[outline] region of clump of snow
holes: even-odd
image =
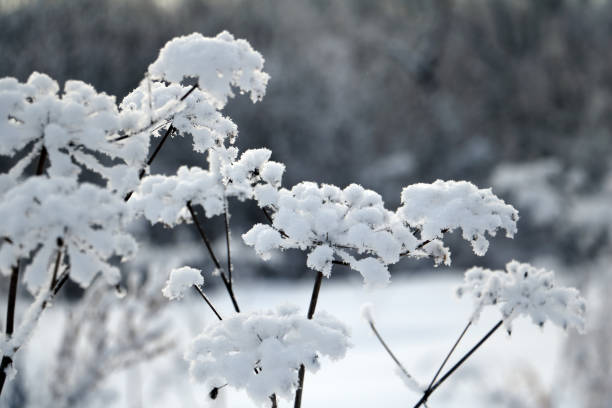
[[[269,206],[273,211],[273,225],[257,224],[242,237],[248,245],[254,246],[259,254],[269,258],[269,253],[274,247],[280,249],[297,248],[309,251],[307,266],[330,277],[333,260],[340,260],[349,264],[354,269],[362,273],[365,281],[370,284],[385,283],[389,278],[387,265],[399,261],[401,251],[412,250],[417,246],[417,241],[407,228],[393,224],[394,214],[384,208],[381,196],[354,183],[343,190],[333,185],[320,185],[310,182],[303,182],[296,185],[290,190],[282,188],[275,193],[275,202]],[[403,234],[393,235],[393,227],[402,230]],[[280,173],[280,168],[274,171]]]
[[[200,270],[186,266],[171,270],[170,276],[162,290],[162,294],[166,297],[171,300],[179,299],[183,297],[185,291],[195,285],[199,286],[203,285],[204,281]]]
[[[507,237],[512,237],[516,232],[516,223],[518,219],[518,211],[494,195],[490,189],[479,189],[471,183],[464,181],[446,181],[438,180],[432,184],[418,183],[404,188],[401,195],[402,205],[398,210],[398,215],[410,225],[419,229],[421,240],[431,240],[442,237],[444,231],[451,231],[457,228],[461,228],[463,238],[471,243],[474,252],[478,255],[484,255],[488,248],[489,243],[484,234],[494,236],[499,228],[505,229]]]
[[[465,283],[457,288],[457,293],[460,297],[468,293],[474,297],[475,308],[471,320],[476,321],[484,307],[488,305],[496,305],[500,309],[506,327],[510,332],[513,319],[521,315],[530,316],[534,323],[541,326],[550,320],[554,324],[565,329],[573,327],[580,332],[584,332],[585,324],[586,302],[575,288],[556,286],[554,280],[554,272],[536,268],[527,263],[520,263],[516,261],[510,261],[506,266],[506,271],[492,270],[476,267],[469,269],[465,274]]]
[[[148,70],[153,78],[179,84],[185,78],[197,78],[200,88],[209,93],[216,103],[218,108],[224,107],[229,97],[233,97],[232,86],[238,87],[240,91],[250,93],[253,102],[261,100],[265,93],[269,75],[262,71],[264,60],[260,53],[254,50],[246,40],[240,39],[236,40],[229,32],[224,31],[213,38],[209,38],[197,33],[175,38],[167,43],[161,50],[157,59],[150,65]]]
[[[246,151],[237,159],[238,150],[234,147],[224,148],[220,147],[209,150],[209,169],[181,166],[176,175],[169,176],[161,175],[152,175],[144,177],[130,201],[130,206],[136,214],[141,214],[153,224],[160,222],[166,225],[174,226],[190,219],[186,204],[201,205],[208,218],[224,213],[228,197],[235,197],[241,200],[254,198],[257,188],[268,188],[277,191],[284,165],[269,160],[272,151],[265,149],[252,149]],[[277,169],[270,178],[271,183],[262,179],[259,175],[270,166]]]
[[[32,177],[1,194],[0,209],[0,236],[10,239],[0,243],[0,271],[6,274],[19,258],[31,258],[32,262],[25,268],[24,280],[33,294],[46,282],[58,251],[64,251],[70,261],[70,278],[85,288],[95,276],[99,271],[112,284],[118,283],[120,276],[119,269],[108,262],[109,258],[118,255],[124,258],[130,257],[136,250],[136,243],[125,230],[130,218],[125,204],[121,198],[105,189],[87,183],[79,184],[73,179],[57,177],[51,179],[44,177]]]
[[[253,400],[261,405],[269,403],[269,396],[273,394],[288,400],[292,398],[297,384],[299,366],[303,364],[308,371],[316,372],[320,365],[320,355],[335,359],[342,358],[349,346],[347,326],[324,312],[318,312],[311,321],[300,314],[298,308],[286,306],[273,311],[242,313],[209,325],[192,343],[184,357],[191,362],[190,373],[196,381],[206,381],[213,376],[237,389],[244,389]]]

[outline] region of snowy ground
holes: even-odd
[[[456,300],[451,291],[461,280],[461,275],[449,275],[439,270],[414,277],[397,278],[385,289],[365,290],[359,281],[324,281],[318,307],[331,313],[352,327],[352,348],[342,361],[324,361],[317,375],[307,374],[302,407],[408,407],[415,403],[419,396],[405,387],[395,372],[395,367],[362,318],[359,307],[368,301],[374,304],[374,315],[379,331],[407,368],[422,382],[428,382],[444,355],[464,326],[471,311],[470,300]],[[489,396],[499,390],[514,390],[527,385],[535,395],[547,395],[552,384],[564,333],[551,325],[541,329],[524,320],[517,320],[511,337],[500,329],[430,400],[430,408],[496,406]],[[104,402],[106,407],[198,407],[211,405],[207,395],[209,390],[188,381],[187,368],[178,351],[111,377],[102,387],[116,390],[120,396]],[[235,287],[243,309],[268,308],[287,302],[301,305],[306,311],[312,284],[266,282],[249,284],[239,281]],[[31,368],[27,374],[31,386],[39,381],[44,370],[35,368],[50,363],[57,341],[54,328],[61,323],[59,306],[46,313],[32,341],[21,356],[33,360],[27,364]],[[182,332],[178,337],[185,344],[213,316],[194,296],[169,310]],[[499,317],[495,312],[485,313],[477,326],[470,331],[459,351],[464,352],[495,324]],[[224,387],[215,406],[254,407],[245,394]],[[226,315],[230,313],[230,305],[223,291],[210,294],[213,300]],[[292,406],[292,402],[281,401],[280,406]]]

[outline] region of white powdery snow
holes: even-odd
[[[494,195],[490,189],[479,189],[471,183],[464,181],[446,181],[438,180],[432,184],[419,183],[404,188],[401,195],[402,205],[398,210],[398,215],[409,224],[420,229],[420,238],[424,240],[430,240],[442,237],[442,231],[451,231],[457,228],[461,228],[463,238],[471,243],[474,251],[478,255],[484,255],[488,248],[489,243],[485,236],[485,232],[494,237],[498,228],[505,229],[507,237],[513,237],[516,232],[516,223],[518,219],[518,211]]]
[[[288,400],[292,399],[296,387],[299,367],[302,363],[308,371],[316,372],[320,365],[320,355],[339,360],[344,356],[349,345],[347,327],[335,318],[323,312],[317,313],[311,321],[303,316],[296,307],[284,306],[274,311],[243,313],[211,324],[194,340],[185,354],[185,358],[191,362],[190,372],[194,379],[201,382],[217,379],[220,383],[208,385],[219,387],[226,383],[237,389],[245,389],[250,398],[261,405],[269,403],[269,397],[273,394]]]
[[[183,297],[185,291],[195,285],[199,286],[203,285],[204,281],[200,270],[186,266],[184,267],[176,268],[171,271],[170,276],[162,290],[162,294],[167,298],[171,300],[179,299]]]
[[[492,270],[476,267],[469,269],[465,274],[465,283],[457,288],[457,294],[461,296],[468,294],[473,296],[475,308],[472,317],[472,321],[476,321],[485,306],[494,305],[500,309],[506,328],[511,331],[513,319],[521,315],[529,316],[535,324],[543,326],[547,320],[564,329],[573,327],[580,332],[584,332],[585,324],[586,302],[575,288],[556,286],[554,282],[554,272],[536,268],[527,263],[513,261],[506,264],[506,271]]]
[[[156,61],[149,66],[149,72],[154,79],[165,80],[170,82],[179,83],[185,78],[197,78],[201,88],[206,90],[214,99],[219,108],[225,105],[228,97],[233,97],[232,86],[238,87],[241,91],[250,93],[253,102],[260,100],[264,96],[269,75],[262,71],[264,60],[260,53],[254,50],[246,40],[240,39],[236,40],[229,32],[223,31],[214,38],[207,38],[198,33],[175,38],[167,43],[161,50]]]

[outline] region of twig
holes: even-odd
[[[198,292],[214,313],[219,320],[223,320],[219,313],[218,312],[209,299],[204,293],[198,285],[193,285],[194,289]]]
[[[240,311],[236,298],[234,294],[233,289],[218,260],[202,227],[198,221],[196,214],[191,204],[191,202],[187,202],[186,205],[189,211],[193,221],[207,249],[216,268],[219,270],[220,276],[227,290],[233,304],[235,311],[239,313]]]
[[[369,325],[375,335],[383,347],[389,355],[394,362],[406,377],[413,378],[399,360],[394,354],[390,348],[386,343],[376,328],[373,321],[368,319]]]
[[[15,309],[19,271],[19,263],[15,266],[13,266],[10,280],[9,293],[7,305],[6,326],[5,332],[8,338],[11,336],[14,330],[14,325]],[[10,356],[3,356],[0,366],[0,396],[6,379],[6,368],[13,363]]]
[[[432,393],[448,378],[479,348],[503,323],[503,320],[500,320],[475,346],[471,349],[450,369],[435,384],[429,389],[425,391],[423,396],[417,403],[413,408],[417,408],[424,404]]]
[[[44,171],[45,164],[48,154],[46,148],[43,144],[39,158],[37,165],[36,174],[38,176],[42,175]]]
[[[459,336],[439,367],[437,371],[428,386],[426,390],[430,390],[437,379],[442,370],[452,354],[460,342],[471,325],[472,321],[470,320],[464,328]]]
[[[226,201],[225,207],[224,216],[226,243],[227,259],[228,279],[231,288],[233,286],[232,271],[231,255],[230,242],[230,233],[228,213],[228,206]]]
[[[323,275],[321,272],[318,272],[316,276],[314,285],[309,306],[307,317],[309,320],[313,317],[316,307],[322,281]],[[301,408],[301,403],[304,384],[305,370],[305,366],[302,364],[299,369],[298,376],[298,386],[296,392],[294,404],[294,408]]]

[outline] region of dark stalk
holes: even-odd
[[[204,293],[198,285],[192,285],[195,289],[200,295],[208,305],[220,321],[223,320],[219,313],[218,312],[209,299]]]
[[[228,213],[227,202],[226,204],[226,208],[224,212],[224,221],[225,227],[226,243],[227,259],[228,279],[231,288],[233,286],[232,273],[231,255],[230,242],[230,231]]]
[[[36,174],[38,176],[42,175],[44,171],[45,164],[48,154],[46,148],[43,144],[39,158],[37,165]]]
[[[417,403],[413,408],[417,408],[426,403],[430,395],[447,379],[487,340],[503,323],[503,320],[501,320],[471,349],[450,369],[435,383],[432,387],[425,391],[423,396]]]
[[[189,211],[195,226],[207,249],[216,268],[219,270],[220,276],[227,290],[233,304],[235,311],[239,313],[240,311],[238,304],[231,285],[220,264],[211,246],[206,234],[198,221],[196,214],[190,202],[187,202],[186,205]]]
[[[14,328],[15,309],[19,274],[19,263],[15,266],[13,266],[9,286],[9,293],[7,306],[6,325],[5,332],[8,338],[13,334]],[[12,364],[12,359],[8,356],[3,356],[0,366],[0,396],[6,379],[6,373],[5,371],[8,366]]]
[[[57,282],[57,279],[59,267],[61,263],[62,250],[63,242],[61,239],[58,239],[58,245],[57,254],[54,267],[52,278],[50,285],[50,290],[52,290],[55,286]]]
[[[464,328],[459,336],[439,367],[437,371],[428,386],[426,390],[430,390],[444,367],[460,342],[471,325],[471,319]]]
[[[323,276],[322,272],[317,272],[309,306],[307,317],[309,320],[312,319],[315,312]],[[298,386],[296,392],[294,404],[294,408],[301,408],[301,403],[304,384],[305,370],[305,366],[302,364],[299,369],[298,376]]]

